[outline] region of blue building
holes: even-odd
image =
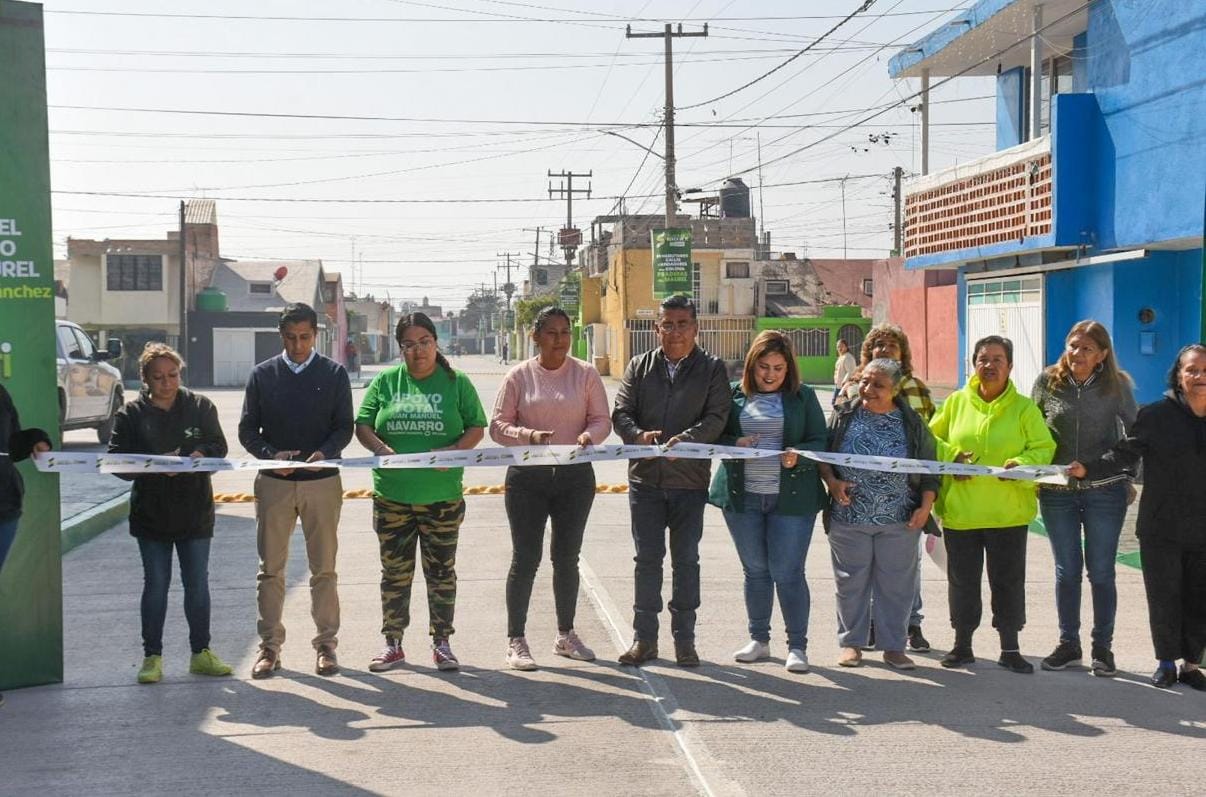
[[[904,253],[907,268],[957,267],[961,378],[966,377],[969,344],[984,334],[1005,334],[1015,341],[1014,382],[1026,392],[1042,367],[1060,356],[1066,331],[1079,319],[1094,318],[1110,328],[1120,364],[1135,377],[1140,402],[1153,401],[1162,393],[1166,373],[1179,346],[1203,339],[1203,231],[1206,203],[1206,2],[1195,0],[982,0],[891,59],[890,76],[922,79],[922,173],[904,186]],[[929,91],[939,81],[969,75],[996,76],[996,153],[934,174],[928,170]]]

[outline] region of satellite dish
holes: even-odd
[[[282,281],[286,277],[288,273],[288,268],[283,265],[274,270],[274,279],[278,282]]]

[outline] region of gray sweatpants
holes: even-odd
[[[839,645],[843,647],[861,647],[868,641],[870,621],[874,618],[877,648],[887,651],[904,651],[908,622],[915,595],[918,566],[918,549],[920,530],[909,529],[904,523],[883,526],[849,525],[834,521],[830,527],[829,540],[836,585]],[[870,599],[874,590],[874,604]]]

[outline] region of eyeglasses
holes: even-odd
[[[658,325],[658,329],[663,333],[668,334],[675,332],[685,332],[692,328],[695,323],[693,320],[681,320],[677,322],[663,322]]]
[[[1202,377],[1206,377],[1206,370],[1201,370],[1190,368],[1185,368],[1181,370],[1181,374],[1192,379],[1196,379]]]
[[[405,341],[401,343],[401,348],[408,353],[418,350],[423,351],[427,351],[436,345],[436,340],[431,338],[425,338],[417,342],[411,341]]]

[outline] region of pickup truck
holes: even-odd
[[[123,405],[124,399],[121,372],[107,361],[122,356],[121,340],[110,338],[106,351],[98,349],[90,336],[76,324],[62,320],[56,320],[58,402],[60,431],[95,427],[99,443],[107,444],[113,430],[115,414]]]

